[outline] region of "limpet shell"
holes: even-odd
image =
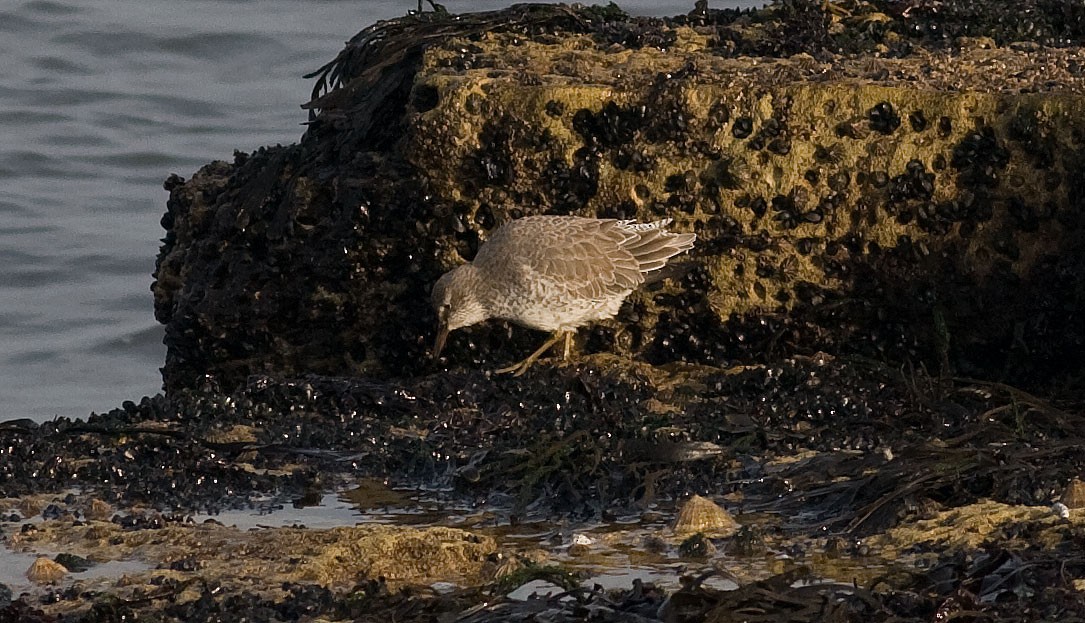
[[[1060,499],[1061,502],[1071,509],[1085,508],[1085,482],[1075,477],[1067,486]]]
[[[679,512],[673,528],[676,534],[681,535],[700,533],[713,536],[731,536],[739,529],[740,525],[727,511],[712,501],[698,495],[693,495],[688,499]]]
[[[32,564],[26,572],[26,577],[32,582],[39,584],[47,584],[56,582],[65,576],[69,572],[64,566],[46,557],[38,557]]]

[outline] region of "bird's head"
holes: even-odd
[[[449,333],[454,330],[484,321],[489,317],[486,308],[481,302],[478,295],[477,278],[474,268],[471,264],[465,264],[450,271],[441,277],[434,285],[431,296],[432,303],[438,317],[439,327],[437,338],[432,355],[436,359],[440,354]]]

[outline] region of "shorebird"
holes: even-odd
[[[564,339],[564,358],[568,359],[572,336],[581,325],[614,317],[628,295],[644,282],[646,274],[662,268],[670,258],[692,248],[696,234],[668,232],[665,228],[672,221],[668,219],[643,224],[630,220],[599,219],[570,216],[533,216],[513,220],[498,228],[479,249],[474,260],[445,273],[433,286],[432,302],[438,316],[439,329],[432,356],[438,358],[451,331],[496,317],[533,329],[551,332],[551,338],[523,361],[495,372],[521,375],[547,350]]]

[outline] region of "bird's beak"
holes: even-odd
[[[439,328],[436,340],[431,356],[432,359],[436,360],[439,356],[444,346],[449,333],[448,324],[442,321]]]

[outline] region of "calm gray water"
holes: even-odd
[[[414,3],[410,0],[5,0],[0,3],[0,223],[0,420],[28,417],[41,421],[56,416],[85,416],[159,391],[164,350],[149,291],[166,197],[161,182],[172,172],[187,178],[204,163],[264,145],[296,142],[306,115],[298,106],[306,100],[312,84],[300,77],[331,59],[351,36],[374,21],[403,15]],[[639,1],[618,3],[631,13],[659,15],[684,13],[694,1]],[[451,11],[494,9],[512,3],[477,0],[444,0]]]

